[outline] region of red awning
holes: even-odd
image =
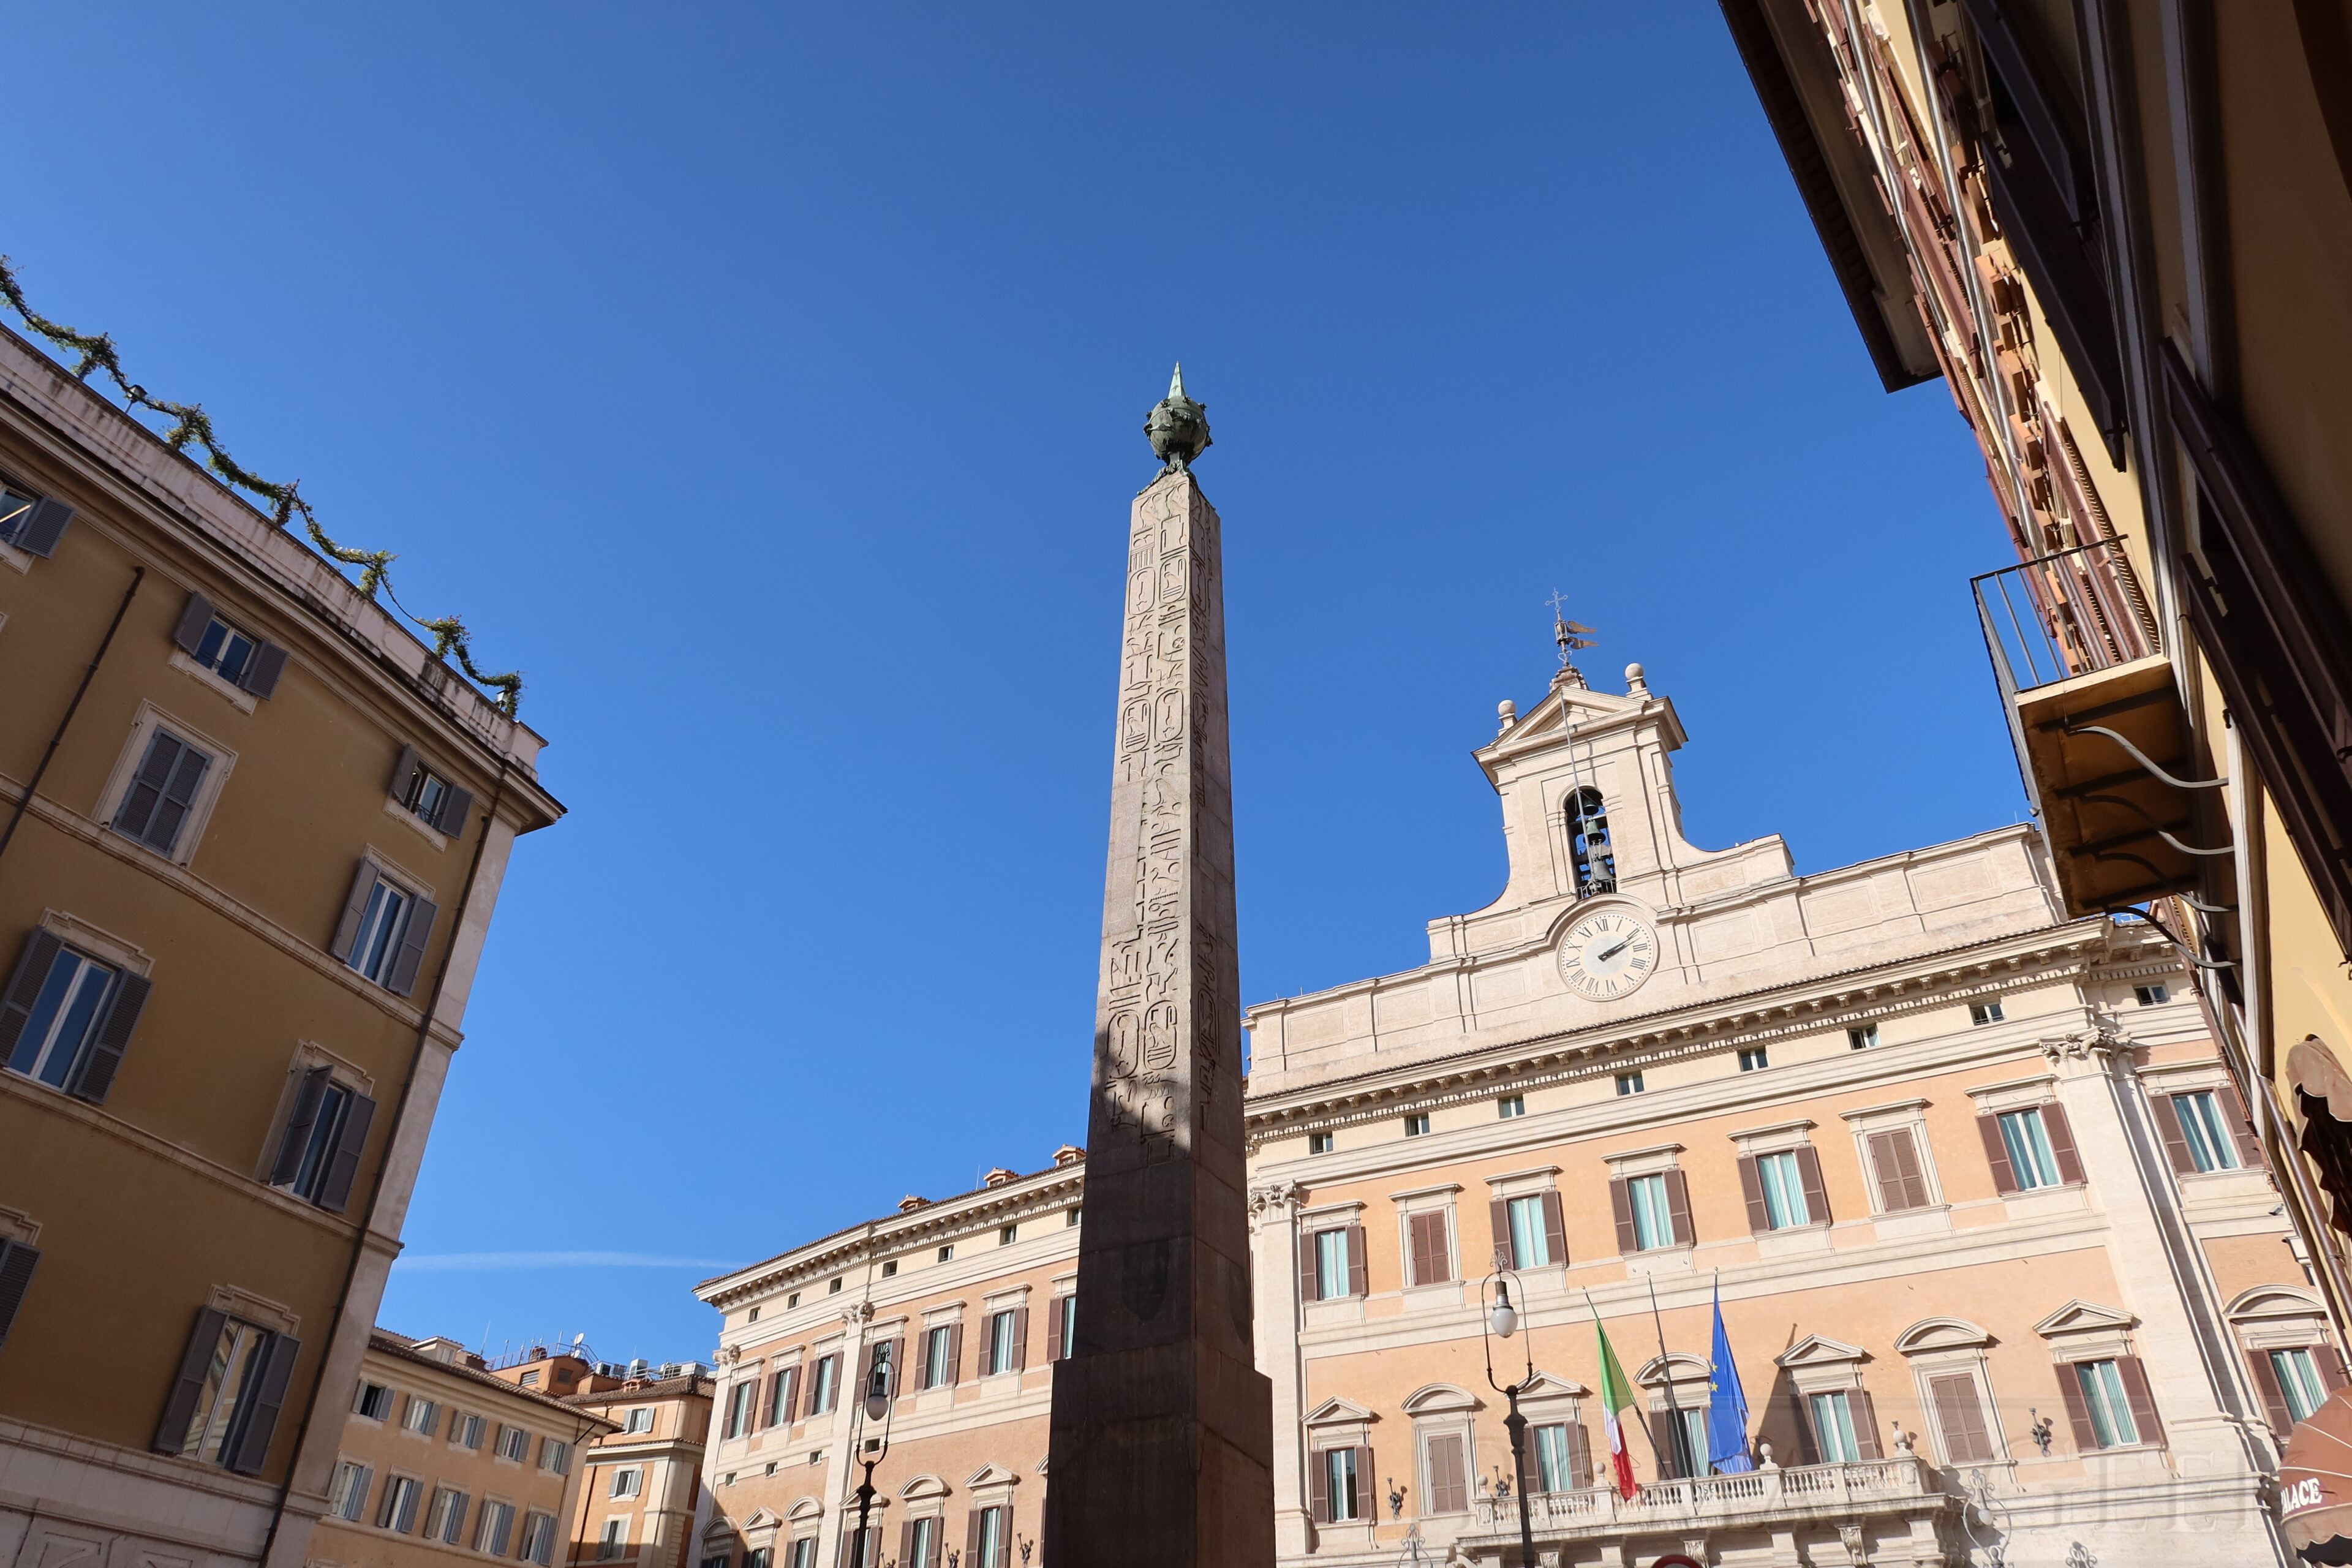
[[[2282,1458],[2281,1489],[2284,1532],[2288,1544],[2303,1563],[2331,1565],[2352,1564],[2352,1386],[2335,1392],[2309,1418],[2294,1426]]]

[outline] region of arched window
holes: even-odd
[[[1614,856],[1601,794],[1593,788],[1579,788],[1564,803],[1564,821],[1571,853],[1576,896],[1580,899],[1616,891]]]

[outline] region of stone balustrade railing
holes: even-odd
[[[1926,1463],[1915,1456],[1786,1468],[1774,1466],[1747,1473],[1646,1483],[1631,1500],[1621,1498],[1612,1486],[1531,1495],[1528,1500],[1531,1523],[1537,1534],[1553,1536],[1624,1529],[1655,1529],[1789,1511],[1836,1512],[1864,1505],[1935,1495]],[[1472,1535],[1515,1535],[1518,1527],[1517,1499],[1482,1497],[1474,1501]]]

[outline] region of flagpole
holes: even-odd
[[[1654,1433],[1647,1420],[1640,1422],[1653,1450],[1654,1464],[1661,1479],[1664,1479],[1668,1468],[1658,1450]],[[1602,1326],[1602,1321],[1596,1305],[1592,1302],[1588,1288],[1581,1292],[1586,1296],[1589,1310],[1592,1314],[1597,1327]]]
[[[1679,1435],[1687,1447],[1687,1431],[1681,1422],[1671,1364],[1663,1332],[1663,1322],[1656,1300],[1654,1276],[1648,1276],[1647,1282],[1659,1347],[1659,1356],[1668,1413],[1671,1420],[1669,1451],[1674,1448],[1673,1436]],[[1693,1468],[1696,1469],[1696,1456],[1693,1455]]]

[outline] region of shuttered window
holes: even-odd
[[[210,755],[160,727],[152,731],[143,757],[112,819],[114,830],[165,856],[173,854],[204,780],[214,760]]]
[[[1312,1237],[1315,1258],[1316,1299],[1328,1300],[1345,1298],[1349,1294],[1348,1231],[1345,1226],[1316,1232]]]
[[[2215,1095],[2210,1091],[2199,1091],[2170,1096],[2171,1104],[2178,1120],[2195,1170],[2201,1173],[2237,1168],[2240,1164],[2233,1141],[2218,1107]]]
[[[1018,1310],[1007,1310],[992,1314],[988,1321],[989,1338],[986,1373],[991,1375],[1019,1370]]]
[[[2000,1114],[1998,1120],[2003,1148],[2019,1191],[2058,1185],[2060,1182],[2057,1164],[2041,1110],[2037,1108]]]
[[[9,1069],[94,1102],[104,1101],[148,996],[151,983],[71,948],[50,931],[37,930],[28,938],[5,992],[0,994],[0,1050]]]
[[[1647,1250],[1674,1245],[1674,1232],[1668,1205],[1665,1179],[1662,1173],[1630,1177],[1625,1184],[1626,1194],[1631,1205],[1633,1234],[1637,1249]]]
[[[817,1359],[810,1376],[810,1392],[807,1415],[812,1417],[829,1413],[834,1409],[838,1391],[840,1355],[835,1353]]]
[[[1581,1489],[1591,1484],[1588,1440],[1580,1426],[1560,1423],[1535,1426],[1530,1433],[1534,1440],[1538,1488],[1543,1492],[1557,1492]]]
[[[743,1436],[750,1429],[752,1408],[758,1387],[757,1379],[738,1382],[730,1391],[726,1411],[724,1436],[733,1438]]]
[[[1508,1200],[1507,1221],[1513,1266],[1519,1268],[1546,1267],[1555,1261],[1550,1249],[1549,1227],[1546,1223],[1544,1197],[1540,1194]]]
[[[436,1490],[426,1518],[424,1538],[454,1545],[462,1545],[469,1502],[468,1494],[443,1487]]]
[[[1796,1154],[1789,1150],[1761,1155],[1755,1161],[1769,1229],[1780,1229],[1804,1226],[1811,1223]]]
[[[272,698],[288,658],[287,650],[245,631],[220,617],[214,604],[202,594],[191,594],[173,638],[192,662],[260,699]]]
[[[1809,1395],[1808,1404],[1817,1448],[1822,1463],[1852,1463],[1861,1458],[1851,1407],[1846,1392],[1839,1391]]]
[[[1913,1130],[1898,1128],[1870,1134],[1867,1142],[1882,1213],[1899,1213],[1928,1206],[1931,1202]]]
[[[1995,1457],[1976,1379],[1972,1374],[1962,1373],[1934,1377],[1929,1380],[1930,1395],[1948,1465],[1963,1465],[1990,1462]]]
[[[330,1512],[331,1516],[347,1521],[358,1522],[364,1517],[373,1476],[373,1468],[365,1465],[347,1461],[339,1465],[330,1495]]]
[[[2126,1384],[2116,1360],[2100,1360],[2075,1363],[2071,1370],[2081,1394],[2083,1411],[2097,1447],[2110,1447],[2135,1445],[2142,1440]]]
[[[402,1533],[414,1532],[423,1487],[421,1481],[412,1477],[395,1476],[387,1479],[377,1521],[381,1528]]]
[[[955,1381],[955,1369],[952,1350],[956,1330],[953,1325],[940,1325],[927,1331],[924,1342],[923,1387],[929,1388],[949,1384]]]
[[[530,1435],[526,1429],[509,1426],[501,1426],[497,1438],[494,1452],[498,1458],[520,1463],[527,1458],[530,1449]]]
[[[549,1568],[556,1530],[556,1520],[551,1514],[534,1512],[527,1517],[522,1537],[521,1558],[542,1568]]]
[[[299,1342],[207,1309],[199,1312],[154,1440],[156,1450],[221,1466],[243,1474],[257,1474],[263,1467],[299,1349]],[[383,1415],[389,1415],[388,1390]]]
[[[362,861],[331,948],[332,954],[362,975],[405,997],[413,993],[438,913],[436,904],[388,879],[373,860]]]
[[[75,513],[75,509],[53,498],[44,498],[13,482],[0,482],[0,541],[29,554],[46,558],[51,555]]]
[[[389,791],[395,801],[426,825],[453,837],[462,837],[474,798],[471,792],[458,785],[423,757],[415,746],[404,748],[394,766]]]
[[[2311,1350],[2305,1349],[2267,1352],[2267,1362],[2279,1389],[2289,1424],[2308,1420],[2326,1397],[2326,1390]]]
[[[1412,1283],[1418,1286],[1449,1281],[1454,1279],[1447,1213],[1442,1209],[1410,1215],[1407,1218]]]
[[[1441,1514],[1465,1511],[1468,1507],[1468,1491],[1464,1437],[1460,1433],[1428,1434],[1423,1442],[1424,1513]]]
[[[1326,1450],[1318,1457],[1324,1506],[1320,1516],[1328,1522],[1346,1522],[1364,1517],[1360,1489],[1359,1451],[1352,1447]]]
[[[307,1072],[300,1085],[271,1171],[270,1184],[285,1187],[292,1194],[334,1213],[345,1210],[376,1110],[374,1100],[334,1080],[331,1068],[320,1068]]]
[[[511,1537],[514,1510],[513,1504],[486,1500],[479,1510],[479,1521],[476,1533],[475,1549],[497,1556],[506,1556]]]

